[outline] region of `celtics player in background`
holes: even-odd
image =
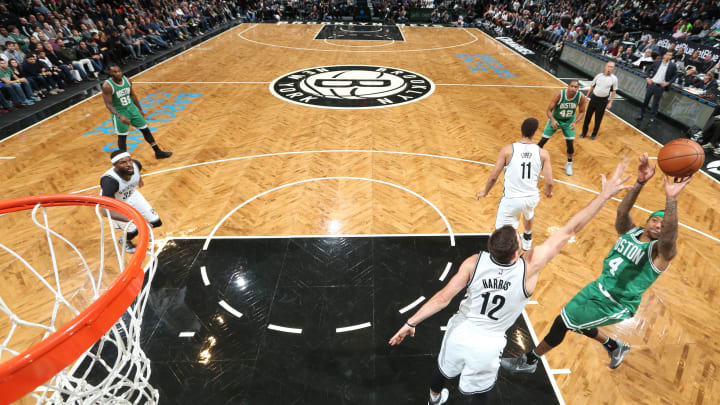
[[[692,177],[678,183],[673,183],[665,176],[666,207],[664,211],[656,211],[650,215],[643,227],[634,225],[630,211],[644,185],[655,174],[655,165],[650,166],[646,152],[640,158],[637,181],[624,197],[617,210],[615,228],[619,237],[605,259],[600,277],[586,286],[569,301],[555,320],[549,332],[537,348],[517,358],[502,359],[501,366],[508,371],[530,373],[534,372],[540,357],[561,343],[567,331],[571,330],[591,338],[603,344],[610,357],[609,368],[616,369],[630,349],[630,345],[610,338],[598,330],[598,326],[615,324],[634,315],[641,301],[641,296],[663,272],[667,270],[677,253],[676,243],[678,230],[677,200],[680,193],[688,184]]]
[[[109,66],[109,72],[110,78],[105,81],[102,85],[103,96],[105,105],[111,113],[112,117],[113,125],[118,136],[118,149],[122,151],[127,151],[126,140],[130,124],[141,131],[145,139],[152,147],[155,152],[155,158],[160,159],[171,157],[172,152],[163,151],[159,148],[154,139],[151,132],[147,126],[144,117],[145,114],[133,90],[130,80],[125,77],[120,67],[114,64]]]
[[[568,84],[568,88],[562,90],[554,97],[547,110],[547,115],[549,119],[543,132],[542,138],[538,144],[539,148],[543,148],[545,144],[558,129],[562,130],[566,143],[567,153],[566,174],[569,176],[573,174],[572,166],[574,150],[575,127],[576,123],[582,120],[585,114],[587,101],[586,97],[579,91],[579,82],[576,80],[571,80]],[[577,108],[578,114],[575,113]]]

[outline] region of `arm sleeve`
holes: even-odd
[[[142,164],[138,161],[133,159],[133,161],[138,167],[138,168],[139,173],[142,169]]]
[[[115,193],[119,190],[119,184],[117,180],[109,176],[103,176],[100,181],[102,196],[113,198],[115,197]]]

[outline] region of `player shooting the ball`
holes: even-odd
[[[616,369],[630,349],[630,344],[612,339],[598,330],[599,326],[615,324],[634,316],[641,301],[641,296],[663,272],[667,270],[677,253],[676,245],[678,230],[677,202],[679,194],[691,181],[693,175],[674,183],[666,174],[664,184],[666,196],[665,210],[651,213],[643,227],[634,225],[630,212],[642,188],[655,175],[655,164],[650,165],[647,152],[640,156],[637,181],[628,191],[617,209],[615,228],[619,237],[605,259],[600,277],[587,285],[569,301],[556,318],[550,330],[538,347],[519,357],[502,359],[501,366],[508,371],[518,373],[531,373],[535,371],[540,357],[561,343],[567,331],[571,330],[591,338],[603,344],[610,357],[609,368]]]

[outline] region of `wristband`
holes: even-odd
[[[407,321],[406,320],[406,325],[410,327],[410,328],[414,328],[417,326],[412,324],[411,324]]]
[[[642,186],[643,186],[647,183],[647,179],[645,182],[640,182],[639,180],[635,181]]]

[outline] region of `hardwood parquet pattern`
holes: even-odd
[[[145,143],[132,154],[144,164],[144,173],[182,168],[146,177],[142,192],[160,214],[164,224],[156,236],[205,236],[228,211],[258,194],[289,183],[319,177],[360,177],[384,181],[415,191],[439,207],[456,232],[491,232],[502,187],[500,182],[482,202],[473,199],[490,172],[491,166],[471,162],[407,154],[356,152],[308,153],[265,156],[181,168],[214,160],[297,151],[389,151],[444,156],[494,164],[499,147],[518,138],[520,122],[528,116],[536,116],[544,127],[546,105],[562,84],[477,30],[434,28],[403,28],[407,41],[376,49],[390,52],[353,52],[372,48],[344,48],[313,40],[319,25],[242,25],[132,79],[139,97],[156,92],[203,93],[171,122],[157,124],[156,140],[175,153],[169,160],[156,161]],[[720,404],[718,381],[719,350],[713,342],[720,331],[716,318],[720,295],[720,253],[718,242],[689,229],[679,229],[679,254],[670,268],[646,294],[636,317],[603,330],[634,345],[620,369],[608,370],[605,350],[580,335],[568,334],[566,342],[547,356],[552,368],[569,368],[572,373],[555,376],[567,404]],[[217,235],[446,233],[445,223],[429,205],[409,193],[387,185],[358,180],[322,180],[283,188],[250,202],[228,219]],[[1,143],[2,156],[16,156],[15,160],[0,160],[3,199],[33,194],[68,192],[95,186],[110,163],[101,146],[115,139],[111,134],[81,136],[110,117],[98,96]],[[268,82],[288,72],[310,67],[343,64],[372,64],[412,70],[432,79],[437,86],[432,97],[399,107],[368,110],[330,110],[305,107],[281,101],[268,92]],[[556,182],[554,198],[542,200],[536,211],[535,243],[542,243],[551,227],[560,225],[594,196],[581,188],[598,190],[600,173],[609,173],[623,154],[633,159],[644,150],[656,157],[659,146],[614,116],[607,115],[597,141],[577,140],[574,177],[564,176],[565,146],[560,134],[548,143],[556,179],[576,186]],[[539,302],[526,308],[537,334],[542,338],[566,301],[599,274],[602,260],[616,238],[612,224],[618,202],[610,202],[591,224],[543,271],[533,298]],[[699,174],[679,199],[680,222],[714,237],[720,236],[719,183]],[[36,288],[3,257],[0,282],[15,303],[39,314],[48,306],[35,298]],[[457,53],[489,53],[518,77],[501,79],[491,72],[471,72],[458,57]],[[24,223],[2,216],[3,242],[15,242],[22,253],[34,255],[36,241]],[[656,174],[636,203],[649,211],[664,207],[661,176]],[[80,219],[62,214],[55,220],[69,238],[85,232]],[[647,214],[634,208],[635,222],[642,224]],[[364,46],[360,42],[336,41],[336,45]],[[163,82],[214,82],[176,84]]]

